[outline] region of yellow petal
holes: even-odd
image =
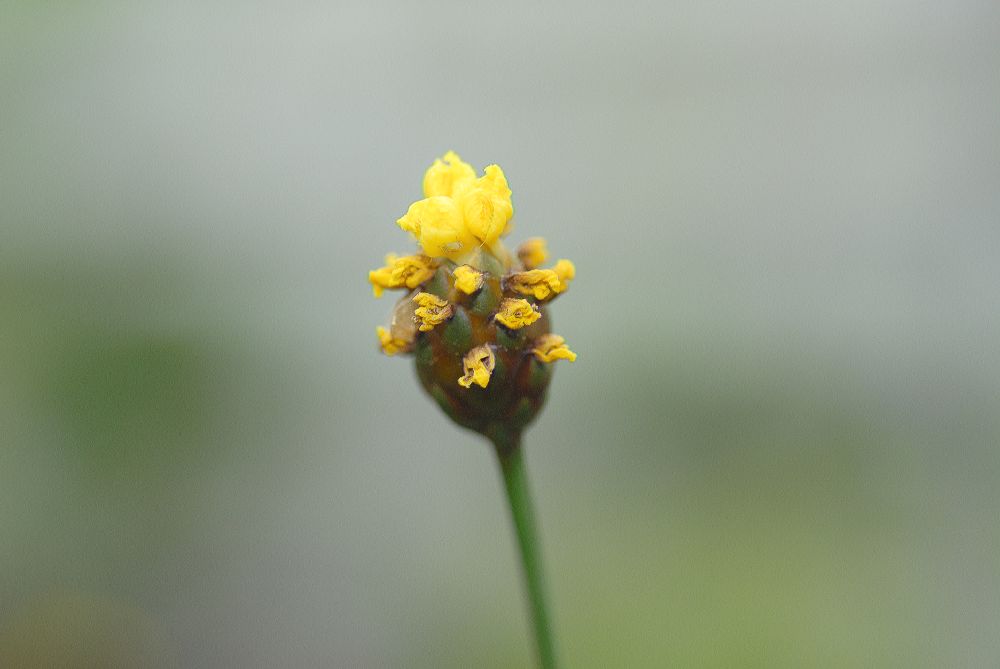
[[[385,266],[381,268],[369,272],[369,280],[372,284],[375,298],[381,297],[385,288],[396,288],[392,281],[392,268],[398,256],[394,253],[390,253],[385,256]]]
[[[499,238],[506,226],[506,222],[501,211],[497,208],[495,200],[486,192],[480,188],[475,187],[465,191],[456,198],[461,207],[465,226],[471,235],[476,238],[479,245],[487,247],[492,246]]]
[[[511,329],[519,329],[533,323],[538,320],[541,316],[540,312],[530,303],[526,300],[518,298],[505,298],[501,303],[497,314],[495,318],[501,324]]]
[[[503,220],[505,225],[511,219],[513,212],[511,197],[512,194],[502,169],[496,164],[485,167],[484,176],[477,181],[478,185],[492,197],[496,208]]]
[[[470,253],[477,245],[477,241],[469,232],[464,223],[462,212],[452,198],[444,196],[434,196],[416,202],[411,205],[406,215],[397,221],[401,228],[414,234],[423,249],[425,254],[432,257],[444,257],[455,260]]]
[[[371,282],[375,298],[381,297],[385,288],[394,288],[392,281],[392,267],[384,267],[369,272],[369,281]]]
[[[535,341],[532,351],[538,360],[545,363],[549,363],[559,359],[565,359],[571,362],[576,360],[577,355],[566,346],[564,338],[555,334],[546,334]]]
[[[460,157],[452,151],[448,151],[442,159],[436,159],[430,168],[426,171],[423,181],[423,188],[425,197],[443,196],[452,196],[456,188],[463,186],[467,183],[475,180],[475,170],[468,164],[462,161]]]
[[[461,265],[454,270],[455,283],[455,287],[466,294],[471,295],[482,287],[484,281],[484,277],[483,273],[468,265]]]
[[[455,189],[453,197],[460,202],[466,226],[472,235],[485,247],[489,247],[496,243],[499,238],[506,233],[513,211],[511,200],[511,192],[501,169],[496,165],[490,165],[485,170],[484,176],[462,188]]]
[[[480,345],[470,350],[463,358],[463,363],[465,374],[458,379],[458,383],[465,388],[470,388],[473,382],[483,388],[487,387],[492,372],[495,366],[495,357],[491,348],[487,345]]]

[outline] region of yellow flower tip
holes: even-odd
[[[547,261],[548,257],[546,239],[539,237],[535,237],[527,240],[520,245],[517,250],[517,256],[526,270],[531,270],[538,267]]]
[[[564,338],[555,334],[545,334],[536,341],[532,351],[538,360],[545,363],[550,363],[559,359],[563,359],[573,362],[576,360],[577,355],[566,346]]]
[[[510,289],[523,295],[532,296],[538,300],[544,300],[564,290],[564,286],[556,272],[550,269],[535,269],[511,274],[507,279],[507,284]]]
[[[412,343],[402,338],[395,337],[384,327],[378,326],[376,332],[382,352],[389,357],[404,352],[409,352]]]
[[[518,298],[505,298],[501,303],[497,314],[495,318],[500,323],[510,329],[519,329],[533,323],[538,320],[541,316],[540,312],[530,303],[527,300]]]
[[[369,272],[369,280],[372,285],[375,297],[380,297],[386,289],[407,288],[412,290],[432,277],[436,268],[436,263],[431,259],[425,256],[415,255],[399,257],[389,253],[386,257],[386,266]]]
[[[483,273],[468,265],[461,265],[454,270],[455,283],[455,287],[462,292],[469,295],[473,294],[481,288],[484,281],[484,277]]]
[[[414,312],[414,316],[421,321],[419,330],[424,332],[432,330],[435,326],[449,319],[453,314],[453,307],[447,301],[425,292],[420,292],[411,299],[418,305]]]
[[[495,366],[495,356],[491,348],[487,345],[480,345],[470,350],[463,358],[465,374],[458,379],[458,384],[468,389],[474,383],[483,388],[487,387],[492,372]]]
[[[456,190],[475,180],[475,171],[472,166],[466,163],[453,151],[448,151],[442,158],[436,159],[424,175],[423,186],[425,197],[444,196],[452,196]]]

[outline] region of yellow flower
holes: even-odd
[[[514,273],[508,279],[508,285],[511,290],[524,295],[532,296],[539,300],[544,300],[562,291],[562,284],[557,274],[552,269],[535,269],[529,271]]]
[[[424,175],[424,191],[426,198],[412,204],[405,215],[396,221],[401,228],[413,234],[428,256],[445,257],[455,261],[466,260],[476,248],[493,246],[508,229],[513,212],[510,189],[502,171],[497,165],[490,165],[484,171],[484,176],[476,180],[474,170],[451,151],[435,162]]]
[[[388,356],[392,356],[402,352],[408,352],[412,344],[404,339],[392,336],[386,328],[379,326],[375,330],[380,343],[381,350]]]
[[[527,240],[518,247],[517,252],[518,257],[526,270],[531,270],[537,268],[548,260],[548,254],[546,246],[546,240],[540,237],[535,237]]]
[[[386,258],[386,266],[369,272],[369,280],[372,284],[375,297],[380,297],[385,289],[407,288],[412,290],[432,277],[436,268],[434,261],[426,256],[416,255],[398,257],[394,254],[388,254]]]
[[[500,304],[498,313],[496,315],[496,320],[505,326],[511,329],[519,329],[533,323],[538,320],[541,316],[540,312],[530,303],[527,300],[515,298],[504,298]]]
[[[510,289],[524,295],[534,296],[538,300],[545,300],[568,289],[569,283],[575,276],[575,267],[571,261],[563,259],[557,262],[551,269],[534,269],[523,272],[514,273],[507,278],[507,284]]]
[[[559,359],[565,359],[571,362],[575,361],[577,356],[565,344],[564,338],[555,334],[546,334],[535,341],[535,345],[532,351],[538,360],[545,363],[549,363]]]
[[[453,311],[453,307],[445,300],[443,300],[432,294],[424,292],[420,292],[411,299],[418,305],[414,312],[414,316],[420,320],[421,324],[419,330],[425,332],[432,330],[434,326],[439,324],[452,317]]]
[[[474,382],[482,388],[486,388],[495,365],[495,356],[490,346],[484,344],[471,349],[464,357],[463,362],[465,374],[457,380],[460,385],[469,389]]]
[[[476,179],[473,167],[466,163],[453,151],[449,151],[440,159],[436,159],[430,168],[426,171],[423,181],[423,188],[425,197],[444,196],[452,196],[456,188]]]
[[[455,278],[455,287],[466,294],[471,295],[482,287],[484,280],[483,273],[475,269],[468,265],[461,265],[455,269],[453,273]]]

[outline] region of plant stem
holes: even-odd
[[[546,605],[544,581],[533,507],[530,498],[519,432],[498,431],[490,436],[495,446],[502,473],[512,518],[515,527],[536,641],[539,663],[541,669],[556,669],[556,664],[553,639]]]

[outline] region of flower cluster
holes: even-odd
[[[407,291],[396,305],[389,328],[376,328],[381,350],[387,355],[414,353],[421,384],[455,422],[485,434],[497,424],[520,430],[538,414],[551,377],[551,363],[559,359],[573,361],[576,357],[562,337],[550,333],[546,305],[569,287],[576,274],[572,262],[563,259],[544,269],[548,256],[544,239],[527,239],[512,257],[500,239],[509,233],[513,211],[510,188],[502,170],[496,164],[486,167],[482,176],[451,151],[428,168],[423,181],[424,198],[413,203],[397,224],[412,235],[423,252],[407,256],[388,255],[384,266],[368,274],[376,298],[389,288]]]

